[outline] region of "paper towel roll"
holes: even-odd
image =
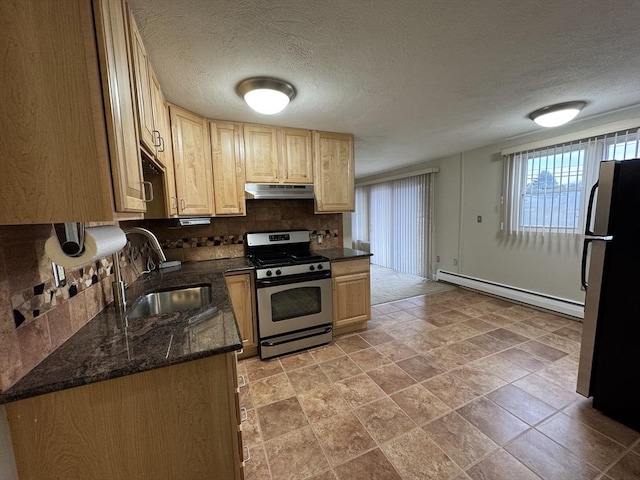
[[[57,264],[67,268],[75,268],[80,267],[117,252],[125,246],[127,241],[126,236],[122,229],[116,226],[100,226],[98,227],[89,227],[85,229],[85,240],[84,251],[79,257],[72,257],[65,254],[55,236],[49,238],[45,244],[45,253],[51,260]]]

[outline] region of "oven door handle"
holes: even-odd
[[[256,288],[261,288],[279,285],[299,283],[305,281],[322,280],[331,277],[331,270],[326,270],[321,277],[317,273],[294,275],[286,277],[280,277],[265,279],[256,279]]]
[[[332,326],[326,326],[326,327],[310,330],[306,334],[302,336],[296,336],[295,340],[299,340],[316,336],[322,334],[328,333],[332,331]],[[287,338],[286,340],[275,341],[269,340],[265,340],[261,341],[261,345],[267,347],[272,347],[288,343],[292,340]]]

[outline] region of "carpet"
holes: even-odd
[[[376,305],[426,294],[432,294],[454,289],[456,287],[423,278],[418,276],[410,275],[391,269],[377,265],[371,263],[371,304]]]

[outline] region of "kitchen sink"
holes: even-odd
[[[161,314],[178,312],[205,306],[211,303],[211,285],[195,285],[197,286],[182,287],[147,293],[139,298],[134,304],[131,310],[126,316],[127,319],[131,319],[155,316]]]

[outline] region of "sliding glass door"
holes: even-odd
[[[353,247],[373,252],[372,263],[403,272],[428,278],[431,276],[431,257],[430,253],[432,192],[432,173],[356,187],[356,208],[353,219]]]

